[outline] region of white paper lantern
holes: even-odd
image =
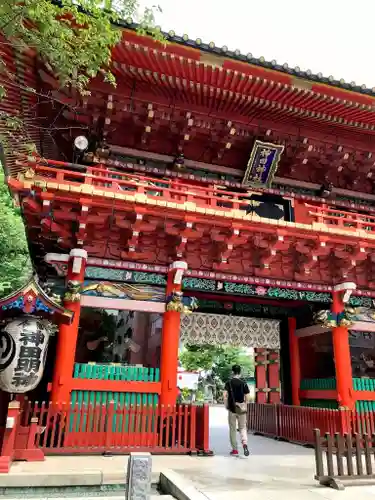
[[[9,322],[0,331],[0,389],[6,392],[13,393],[25,393],[34,389],[39,383],[43,375],[47,353],[48,344],[51,331],[49,322],[25,315]]]

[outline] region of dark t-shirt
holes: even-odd
[[[225,390],[228,394],[228,410],[232,412],[232,413],[236,413],[236,403],[241,403],[245,402],[245,395],[249,394],[250,391],[246,382],[239,378],[234,377],[229,381],[225,384]]]

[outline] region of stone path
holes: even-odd
[[[227,500],[229,491],[231,500],[249,499],[254,500],[301,500],[337,499],[344,500],[375,500],[375,486],[348,487],[343,491],[336,491],[324,487],[320,487],[314,479],[315,464],[313,450],[294,445],[256,436],[249,436],[250,457],[229,457],[228,433],[226,420],[227,416],[223,407],[211,408],[210,418],[211,446],[216,456],[210,460],[210,468],[197,465],[179,472],[191,480],[200,491],[210,500]]]

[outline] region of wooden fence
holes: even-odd
[[[323,433],[346,432],[351,424],[351,419],[354,425],[355,419],[351,417],[350,412],[338,410],[291,406],[279,404],[266,404],[250,403],[248,410],[248,429],[254,433],[296,443],[307,445],[314,445],[314,429],[318,428]]]
[[[122,454],[147,451],[155,454],[192,454],[211,455],[209,448],[209,406],[182,405],[165,407],[160,405],[155,406],[143,405],[126,407],[117,405],[112,402],[107,405],[40,404],[27,402],[21,406],[15,402],[8,409],[8,414],[12,419],[12,427],[3,429],[4,437],[0,457],[0,472],[7,472],[13,460],[21,459],[26,460],[42,459],[47,454]]]
[[[316,473],[315,478],[320,484],[334,488],[342,491],[347,483],[355,485],[362,483],[375,484],[375,435],[355,433],[354,434],[348,433],[343,434],[337,433],[333,434],[327,433],[322,437],[319,429],[314,429],[315,443],[315,451]]]

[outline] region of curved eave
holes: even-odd
[[[34,276],[26,285],[5,297],[0,300],[0,315],[10,310],[6,307],[23,297],[26,302],[28,296],[33,297],[33,303],[30,305],[35,305],[36,299],[39,299],[41,303],[48,311],[41,309],[35,310],[35,307],[29,312],[26,307],[22,308],[12,307],[12,311],[28,312],[31,314],[39,314],[50,319],[59,324],[72,324],[74,313],[64,308],[50,298],[48,296],[40,286],[37,279]]]
[[[127,68],[133,67],[150,74],[157,73],[167,81],[171,78],[177,78],[189,85],[193,81],[196,85],[216,87],[228,92],[241,93],[248,87],[256,85],[268,95],[262,99],[271,100],[277,104],[282,103],[295,108],[309,107],[308,112],[314,114],[324,114],[328,120],[346,125],[368,129],[374,122],[375,89],[365,89],[353,87],[348,84],[310,74],[301,71],[286,69],[282,66],[238,54],[188,40],[165,34],[169,43],[163,44],[148,37],[136,34],[134,24],[132,29],[125,29],[122,42],[113,49],[113,59],[117,67],[125,64]]]
[[[250,112],[247,108],[259,108],[262,112],[262,117],[273,119],[278,115],[282,117],[287,115],[296,118],[302,118],[369,131],[375,130],[375,111],[371,105],[361,105],[320,94],[312,90],[292,85],[281,84],[271,80],[213,67],[208,67],[197,61],[190,61],[187,68],[182,60],[175,61],[174,71],[168,70],[167,66],[172,57],[164,55],[162,59],[154,57],[148,64],[135,57],[131,58],[129,53],[133,51],[128,44],[128,50],[121,48],[116,50],[123,52],[122,62],[114,61],[114,71],[117,77],[124,77],[138,80],[140,85],[146,91],[154,86],[162,86],[165,90],[164,94],[179,92],[182,97],[191,101],[190,95],[195,95],[202,106],[209,106],[214,100],[223,102],[222,109],[246,114]],[[138,45],[133,53],[138,55],[141,50]]]

